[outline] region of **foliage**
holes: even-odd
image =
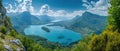
[[[71,50],[73,51],[89,51],[90,50],[88,46],[87,47],[88,44],[84,42],[79,42],[81,43],[77,44],[77,46],[74,46],[76,47]]]
[[[7,29],[5,26],[0,26],[0,33],[1,31],[4,35],[6,33]]]
[[[0,49],[1,51],[5,51],[5,49],[0,43]]]
[[[16,31],[12,30],[10,34],[8,35],[10,35],[21,40],[22,43],[25,47],[27,51],[40,51],[38,50],[42,51],[44,51],[46,50],[33,40],[29,38],[27,38],[24,36],[17,33]]]
[[[90,46],[91,51],[119,51],[120,49],[120,38],[119,40],[120,34],[120,0],[110,0],[111,8],[110,6],[109,11],[108,22],[107,29],[100,34],[101,35],[95,36],[94,36],[90,42],[89,46]]]
[[[113,26],[112,30],[114,31],[114,30],[118,29],[119,33],[120,31],[120,0],[110,0],[111,7],[109,9],[109,13],[108,11],[109,15],[108,20],[109,21],[109,25],[112,25]]]
[[[83,38],[79,43],[72,47],[71,51],[90,51],[90,46],[88,46],[90,41],[91,41],[92,37],[97,36],[95,34],[91,34],[91,35]]]
[[[93,37],[89,45],[91,47],[91,51],[119,51],[120,49],[120,41],[119,36],[120,38],[120,33],[118,33],[118,31],[113,32],[108,30],[104,31],[101,35],[95,36]]]

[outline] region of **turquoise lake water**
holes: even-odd
[[[30,26],[26,28],[25,27],[24,33],[27,35],[35,35],[43,37],[47,39],[48,41],[55,42],[59,43],[63,45],[68,45],[73,42],[75,42],[81,39],[82,38],[81,34],[70,30],[64,28],[64,27],[57,26],[53,26],[39,25],[32,25]],[[44,27],[43,26],[48,28],[50,31],[51,32],[47,32],[40,27]]]

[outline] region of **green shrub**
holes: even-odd
[[[6,34],[7,30],[8,29],[4,26],[1,26],[0,28],[0,32],[3,32],[1,33]]]
[[[0,51],[6,51],[6,49],[4,48],[5,47],[0,44]]]
[[[91,51],[119,51],[120,49],[120,33],[117,31],[114,32],[107,30],[105,31],[101,34],[97,36],[94,36],[90,42],[89,47],[90,45]]]

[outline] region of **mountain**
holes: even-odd
[[[98,34],[102,32],[101,31],[105,28],[107,21],[107,17],[106,16],[102,16],[90,13],[91,12],[86,12],[82,14],[84,15],[80,16],[79,15],[75,17],[71,20],[60,21],[56,22],[52,22],[53,21],[56,19],[53,17],[48,16],[46,15],[36,16],[32,15],[28,12],[22,12],[24,13],[13,15],[15,16],[10,17],[11,19],[11,23],[12,21],[13,26],[19,33],[23,33],[24,35],[24,28],[28,27],[30,25],[40,25],[50,23],[52,23],[50,22],[54,23],[53,26],[58,25],[58,26],[62,26],[66,28],[80,33],[85,35],[88,34],[92,33],[93,32]]]
[[[19,25],[25,25],[38,24],[40,23],[38,18],[37,17],[32,15],[28,12],[23,12],[23,13],[10,17],[12,22],[14,26]]]
[[[106,16],[102,16],[90,13],[91,12],[85,12],[85,14],[84,12],[82,16],[77,16],[71,20],[64,21],[58,22],[57,21],[54,25],[62,26],[68,29],[70,29],[74,31],[78,32],[85,35],[89,34],[93,32],[98,34],[102,32],[102,29],[103,31],[107,23],[107,17]]]
[[[17,32],[24,34],[23,30],[24,31],[24,28],[28,27],[29,25],[41,25],[41,24],[47,24],[47,23],[50,23],[54,18],[51,17],[46,15],[36,16],[30,14],[29,12],[26,11],[26,12],[23,12],[23,13],[16,13],[15,15],[14,13],[8,14],[10,16],[11,22],[12,22],[13,26],[17,30]],[[13,15],[14,14],[14,15]]]
[[[36,17],[43,23],[41,24],[45,24],[49,23],[55,19],[56,18],[46,15],[41,15]]]
[[[29,12],[22,12],[24,13],[17,14],[13,16],[10,16],[10,18],[14,28],[18,31],[16,32],[23,33],[24,28],[30,25],[37,24],[41,24],[40,20],[35,16],[31,15]]]
[[[0,51],[18,51],[16,50],[21,51],[25,51],[25,47],[24,46],[20,40],[21,39],[18,39],[10,35],[12,30],[14,30],[12,27],[12,25],[10,21],[9,17],[6,16],[6,10],[3,6],[1,2],[1,0],[0,1],[0,14],[1,12],[0,17]],[[13,32],[12,34],[14,34]]]
[[[52,50],[53,47],[53,49],[59,47],[63,47],[57,43],[55,43],[47,41],[47,39],[37,36],[33,36],[31,35],[27,36],[20,34],[17,32],[15,30],[12,26],[12,23],[10,21],[10,17],[6,16],[6,10],[2,5],[1,0],[0,1],[0,14],[1,12],[0,17],[0,51],[32,51],[30,50],[35,51],[45,51]],[[24,19],[20,18],[18,19],[18,17],[16,21],[20,21],[18,20],[20,19],[26,21],[24,20],[28,21],[32,21],[31,20],[27,20],[27,18],[22,18]],[[32,24],[30,23],[32,22],[28,22],[28,23],[25,24],[27,25]],[[18,23],[22,23],[20,22],[22,21],[18,22]],[[28,14],[27,12],[26,16]],[[22,24],[21,27],[23,26]],[[40,42],[35,42],[38,41]],[[20,14],[19,16],[21,16]],[[32,38],[34,39],[31,39]]]

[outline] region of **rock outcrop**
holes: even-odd
[[[25,51],[25,47],[24,47],[19,39],[15,39],[13,40],[9,40],[9,42],[14,44],[15,45],[20,46],[20,48],[18,48],[17,47],[17,51],[19,51],[21,47],[21,49],[24,51]]]
[[[11,23],[9,19],[6,15],[6,10],[3,6],[2,4],[2,0],[0,0],[0,51],[26,51],[24,46],[20,40],[10,35],[9,35],[11,30],[14,30],[11,25]]]
[[[1,0],[0,1],[0,22],[4,22],[5,22],[6,18],[6,10],[3,6]],[[1,24],[2,23],[0,23],[0,24]]]
[[[9,17],[6,16],[6,11],[5,7],[3,7],[1,0],[0,1],[0,32],[1,30],[5,25],[6,29],[4,27],[5,31],[4,34],[5,32],[5,34],[10,31],[10,30],[12,27],[10,22]]]

